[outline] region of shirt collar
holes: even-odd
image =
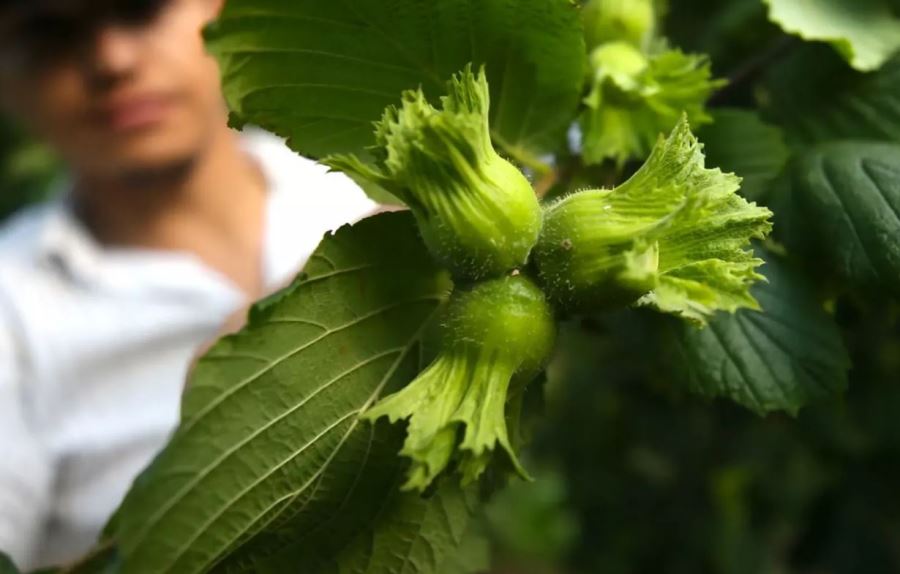
[[[139,283],[142,289],[158,292],[161,287],[176,291],[183,296],[190,285],[183,277],[153,277],[149,278],[122,277],[110,262],[112,252],[99,243],[75,214],[71,199],[72,185],[68,180],[61,183],[55,198],[44,207],[46,211],[40,228],[38,244],[38,256],[41,263],[65,273],[69,279],[90,287],[124,288],[132,292]],[[280,139],[260,130],[249,130],[241,134],[241,147],[257,161],[264,176],[270,204],[273,195],[284,187],[278,179],[278,174],[268,159],[270,153],[284,153],[284,144]],[[228,281],[218,276],[189,254],[158,252],[157,256],[177,263],[204,276],[193,278],[205,284],[209,281],[223,286]],[[209,289],[192,289],[201,293],[208,293]],[[269,254],[263,253],[264,259],[268,264]],[[193,287],[200,287],[194,282]]]
[[[38,245],[38,255],[42,263],[54,266],[60,269],[73,279],[89,283],[98,276],[102,250],[93,237],[73,213],[68,185],[59,198],[51,201],[45,208],[47,212],[40,234]]]

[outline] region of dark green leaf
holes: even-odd
[[[8,555],[0,551],[0,574],[19,574],[19,571]]]
[[[758,285],[753,291],[764,311],[741,310],[733,315],[720,314],[701,330],[687,324],[673,325],[673,345],[677,361],[691,391],[710,397],[727,397],[760,414],[777,410],[783,410],[793,413],[812,400],[830,397],[846,388],[849,362],[838,328],[817,302],[815,292],[783,262],[769,255],[764,271],[770,283]]]
[[[0,219],[6,218],[18,209],[48,198],[53,190],[51,185],[55,177],[59,175],[60,167],[57,160],[47,148],[31,140],[0,117]]]
[[[854,71],[827,48],[819,46],[804,46],[775,67],[768,80],[768,108],[773,116],[785,129],[790,140],[800,145],[852,138],[900,142],[900,57],[893,58],[878,71],[866,74]]]
[[[782,170],[789,159],[789,151],[784,141],[781,130],[763,122],[755,112],[746,110],[721,108],[712,111],[714,123],[698,129],[698,139],[703,142],[708,166],[718,167],[727,172],[734,172],[742,178],[741,194],[754,201],[762,199],[767,193],[772,183]]]
[[[793,162],[782,189],[785,196],[777,198],[779,217],[785,221],[780,234],[786,245],[811,265],[821,267],[853,285],[868,288],[881,288],[900,295],[900,144],[849,141],[826,144],[813,148]]]
[[[436,3],[417,0],[235,0],[228,2],[219,21],[208,30],[209,47],[221,63],[226,97],[237,123],[252,122],[289,138],[289,144],[300,153],[318,158],[335,153],[360,152],[373,141],[372,126],[387,105],[399,103],[401,91],[422,86],[432,99],[442,94],[449,77],[470,62],[486,65],[492,92],[492,129],[495,141],[513,155],[528,155],[554,147],[574,116],[582,86],[585,55],[577,10],[568,0],[444,0]]]
[[[470,520],[475,498],[469,493],[464,493],[455,485],[447,485],[430,499],[424,499],[415,494],[400,492],[403,475],[395,474],[389,489],[378,492],[361,488],[362,495],[346,502],[344,526],[353,526],[361,531],[347,542],[341,534],[326,527],[296,543],[287,545],[283,550],[270,558],[246,565],[243,569],[219,569],[215,571],[269,574],[300,571],[307,574],[445,574],[445,566],[452,556],[465,549],[460,546],[469,542]],[[371,523],[359,523],[361,515],[357,503],[379,508]],[[461,571],[470,574],[472,569]],[[392,453],[397,461],[396,450]]]
[[[134,485],[116,520],[124,573],[176,572],[183,574],[206,572],[234,553],[242,561],[259,560],[324,528],[334,536],[333,547],[358,534],[358,526],[378,515],[403,524],[363,539],[373,549],[365,572],[385,572],[397,555],[423,566],[440,559],[437,550],[448,538],[445,532],[432,532],[431,506],[422,504],[418,515],[404,507],[410,500],[389,498],[398,469],[399,437],[395,431],[378,432],[358,416],[384,393],[410,381],[419,370],[419,337],[451,286],[445,272],[436,269],[418,237],[413,219],[407,212],[373,217],[325,239],[293,286],[256,306],[244,331],[222,340],[198,363],[183,401],[182,423],[168,447]],[[448,511],[446,523],[461,521],[459,511]],[[418,542],[403,547],[393,544],[399,539]],[[431,546],[426,560],[419,545]],[[368,506],[352,502],[368,498]]]
[[[769,8],[769,17],[787,32],[798,36],[806,40],[828,42],[856,69],[864,71],[876,70],[889,58],[900,50],[900,18],[895,17],[888,0],[817,0],[813,2],[802,2],[795,0],[762,0]]]

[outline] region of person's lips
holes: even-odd
[[[103,102],[97,107],[93,116],[106,128],[116,132],[125,132],[150,127],[163,121],[169,112],[172,105],[172,98],[164,95],[155,94],[120,97]]]

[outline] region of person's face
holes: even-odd
[[[0,98],[6,110],[57,151],[76,172],[96,177],[114,177],[148,170],[161,169],[192,159],[226,121],[216,62],[204,52],[200,31],[217,13],[221,0],[106,0],[110,7],[97,9],[103,3],[92,0],[39,0],[40,8],[24,11],[19,17],[3,16],[13,33],[0,33]]]

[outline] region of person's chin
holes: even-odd
[[[202,151],[202,138],[190,134],[161,130],[148,130],[143,133],[131,133],[124,137],[113,138],[104,146],[107,150],[105,163],[110,175],[138,175],[145,174],[149,176],[154,174],[183,168],[191,163]]]

